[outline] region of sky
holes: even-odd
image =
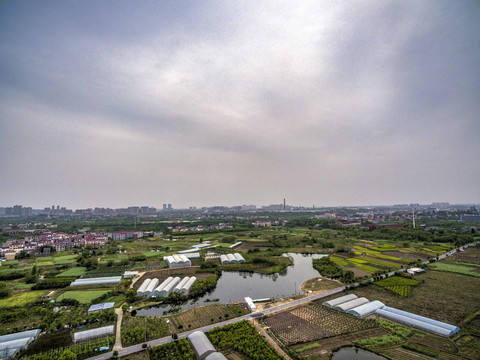
[[[262,1],[52,1],[0,0],[0,206],[22,205],[37,208],[58,205],[69,208],[147,206],[159,207],[170,202],[174,208],[249,204],[264,205],[285,202],[298,206],[345,206],[445,202],[456,203],[480,203],[480,2],[472,0]]]

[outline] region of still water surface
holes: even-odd
[[[213,303],[204,301],[208,299],[219,299],[218,303],[244,302],[244,298],[248,296],[253,299],[276,298],[295,295],[303,293],[300,288],[303,282],[311,278],[320,276],[318,272],[312,266],[312,259],[327,256],[322,254],[316,254],[310,255],[289,253],[283,255],[290,257],[293,261],[293,265],[288,267],[284,271],[270,275],[264,275],[255,273],[241,272],[229,272],[223,271],[221,276],[217,283],[217,287],[210,293],[202,297],[193,305],[191,301],[181,306],[182,310],[195,306],[207,304]],[[145,308],[137,311],[137,315],[144,316],[162,316],[164,311],[171,308],[167,304],[155,307]]]

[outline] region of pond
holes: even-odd
[[[276,298],[292,296],[298,294],[303,294],[300,288],[303,282],[311,278],[320,276],[317,270],[312,267],[312,259],[324,257],[328,255],[320,254],[312,254],[314,255],[287,253],[283,255],[290,257],[293,261],[293,265],[288,267],[282,272],[269,275],[245,272],[231,272],[223,271],[215,289],[210,293],[198,299],[194,304],[190,301],[181,306],[182,310],[201,305],[212,304],[212,302],[206,300],[218,299],[218,303],[244,302],[244,298],[248,296],[253,299]],[[162,305],[153,307],[141,309],[137,311],[137,315],[144,316],[162,316],[163,312],[170,309],[170,305]]]
[[[349,359],[358,360],[389,360],[384,357],[365,350],[354,347],[345,347],[333,353],[331,360],[351,360]]]

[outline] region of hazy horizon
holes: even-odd
[[[180,1],[110,2],[20,1],[0,1],[0,200],[7,206],[18,204],[39,209],[57,204],[68,208],[147,206],[161,207],[164,202],[177,207],[250,204],[263,205],[282,203],[284,197],[293,206],[358,206],[445,202],[453,204],[480,204],[480,117],[480,3],[475,1],[322,1],[198,2]]]

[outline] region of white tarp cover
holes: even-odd
[[[80,332],[74,333],[74,342],[76,342],[86,340],[93,338],[96,338],[114,334],[114,325],[109,325],[111,326],[107,326]]]

